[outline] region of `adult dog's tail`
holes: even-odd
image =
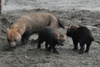
[[[58,22],[58,25],[63,28],[65,28],[65,27],[62,21],[59,21],[61,20],[57,18]]]

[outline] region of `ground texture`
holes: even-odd
[[[32,10],[20,10],[9,12],[5,14],[0,15],[0,67],[100,67],[100,12],[98,11],[81,10],[77,10],[73,9],[65,11],[59,10],[51,10],[39,9],[36,9]],[[21,16],[27,14],[32,13],[34,12],[44,12],[53,14],[61,20],[66,26],[67,29],[68,24],[69,25],[83,25],[88,27],[91,31],[93,35],[94,39],[94,41],[91,46],[90,51],[89,53],[79,54],[78,55],[78,51],[72,51],[73,45],[71,38],[67,37],[67,39],[64,46],[58,46],[56,47],[59,53],[60,54],[53,54],[55,53],[45,51],[44,44],[43,42],[42,47],[41,49],[37,49],[37,43],[33,43],[32,40],[37,38],[37,35],[35,35],[31,36],[28,42],[25,46],[21,47],[22,46],[17,46],[17,48],[11,51],[4,50],[7,48],[8,44],[6,37],[7,28],[9,28],[14,21]],[[59,27],[59,31],[67,32],[66,31],[66,29],[64,29],[60,28]]]

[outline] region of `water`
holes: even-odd
[[[37,9],[38,8],[45,9],[58,10],[58,9],[61,10],[76,9],[80,9],[91,10],[100,11],[100,0],[3,0],[2,3],[2,11],[9,11],[23,9],[29,10],[30,9]]]

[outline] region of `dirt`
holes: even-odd
[[[53,10],[39,9],[35,9],[33,10],[19,10],[10,12],[0,15],[0,67],[100,67],[100,12],[98,11],[81,10],[77,10],[73,9],[65,11],[61,10]],[[32,13],[35,12],[45,12],[53,14],[57,17],[62,21],[63,21],[67,28],[68,25],[83,25],[88,27],[91,31],[93,35],[94,39],[93,43],[91,45],[89,53],[79,54],[78,55],[78,51],[74,51],[72,50],[73,46],[73,43],[71,38],[67,37],[67,39],[64,46],[56,46],[57,50],[58,50],[59,54],[56,54],[52,52],[49,52],[45,51],[44,42],[41,49],[37,49],[37,43],[33,43],[32,41],[37,38],[37,36],[36,34],[31,36],[28,42],[25,46],[17,46],[17,48],[10,51],[7,51],[6,48],[8,47],[8,43],[6,37],[7,28],[9,28],[14,21],[21,16],[27,14]],[[66,32],[66,29],[59,28],[59,31]]]

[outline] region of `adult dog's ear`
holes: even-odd
[[[22,34],[22,31],[21,33],[22,29],[23,28],[18,28],[17,31],[19,34]]]

